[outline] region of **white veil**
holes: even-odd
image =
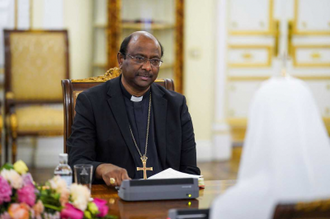
[[[211,208],[211,218],[231,219],[246,218],[271,218],[275,207],[278,202],[299,201],[305,201],[318,198],[330,198],[330,142],[322,120],[311,93],[306,84],[302,81],[288,76],[284,78],[273,78],[263,83],[261,87],[257,92],[250,107],[247,133],[244,145],[239,171],[237,184],[215,200]]]

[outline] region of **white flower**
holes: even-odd
[[[20,189],[23,185],[23,181],[22,177],[14,170],[12,169],[8,170],[4,169],[1,172],[1,176],[3,176],[6,180],[10,182],[11,186],[12,187],[16,189]]]
[[[71,185],[70,190],[71,198],[73,202],[72,204],[77,208],[83,211],[86,209],[88,202],[90,198],[90,193],[89,189],[85,186],[76,184],[75,183]]]
[[[68,190],[66,181],[59,176],[55,176],[55,177],[52,178],[54,179],[49,180],[49,182],[51,185],[52,189],[56,190],[56,192],[62,194],[60,193],[67,192]]]

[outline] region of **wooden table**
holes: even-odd
[[[166,219],[168,215],[168,210],[174,208],[184,209],[189,208],[197,208],[201,209],[210,207],[214,198],[221,194],[230,187],[235,184],[235,180],[221,180],[217,181],[205,181],[205,189],[199,191],[199,198],[195,199],[187,200],[178,200],[156,201],[149,201],[129,202],[121,200],[118,195],[116,190],[105,185],[92,185],[92,197],[102,198],[108,201],[109,210],[109,214],[118,216],[118,218],[127,219],[132,218],[136,219],[143,218],[162,218]]]

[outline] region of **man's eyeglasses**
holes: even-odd
[[[138,64],[145,64],[148,60],[152,66],[155,67],[160,67],[163,61],[161,59],[155,58],[149,59],[145,57],[139,55],[135,56],[133,56],[129,54],[126,55],[128,56],[132,59]]]

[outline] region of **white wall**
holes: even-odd
[[[214,117],[214,96],[215,74],[215,58],[216,46],[215,42],[216,28],[216,0],[201,1],[199,0],[190,0],[185,2],[185,25],[184,72],[184,93],[187,98],[188,107],[192,117],[197,145],[197,155],[199,161],[212,159],[212,128]]]
[[[64,27],[68,29],[69,33],[70,47],[71,78],[85,78],[91,76],[92,50],[92,0],[64,0]]]

